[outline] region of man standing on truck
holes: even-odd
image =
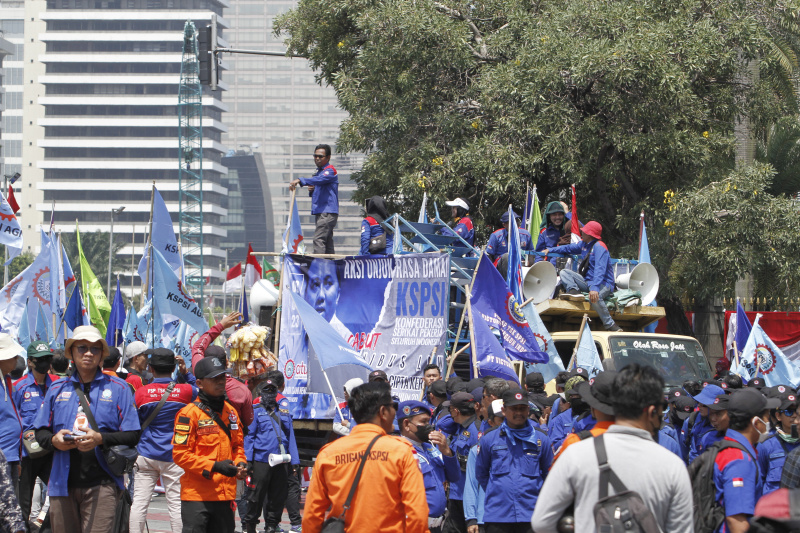
[[[585,301],[583,293],[588,292],[591,305],[600,318],[606,330],[611,331],[619,331],[623,330],[612,319],[605,302],[606,298],[613,294],[616,286],[611,262],[607,246],[602,241],[602,227],[597,221],[590,221],[581,228],[581,243],[565,245],[543,250],[544,255],[551,252],[575,255],[580,254],[580,261],[577,272],[565,269],[560,272],[560,283],[565,292],[561,297],[573,301]]]
[[[298,186],[309,186],[309,193],[312,198],[311,212],[315,216],[316,226],[313,239],[314,249],[314,254],[334,254],[333,231],[337,224],[339,211],[338,186],[338,175],[336,169],[330,164],[331,148],[328,144],[318,144],[314,152],[314,161],[318,170],[309,178],[301,178],[292,180],[289,187],[292,192]]]

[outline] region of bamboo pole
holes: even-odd
[[[284,279],[286,267],[282,263],[281,270],[279,291],[274,336],[274,356],[279,359],[279,350],[280,332],[282,312],[282,305],[284,285]],[[291,193],[289,218],[287,222],[287,227],[290,226],[295,207],[296,187]],[[282,248],[288,249],[288,245],[289,231],[287,231],[286,236],[282,244]],[[283,252],[279,254],[273,254],[283,256]],[[280,261],[283,263],[283,259]]]
[[[576,356],[578,348],[580,345],[587,321],[589,321],[588,314],[584,313],[580,329],[580,332],[575,345],[567,370],[571,369],[576,362]]]
[[[472,347],[471,352],[473,372],[473,375],[476,379],[478,376],[478,372],[477,357],[476,353],[477,347],[475,341],[474,334],[473,321],[472,310],[470,300],[471,294],[471,290],[467,289],[467,309],[469,321],[470,339],[470,344]]]
[[[145,282],[140,301],[140,306],[143,307],[145,302],[147,293],[149,292],[150,278],[150,268],[152,260],[152,256],[150,248],[152,236],[153,213],[154,207],[155,180],[153,182],[151,193],[151,204],[148,234],[147,243],[144,249],[148,254]]]
[[[451,353],[451,358],[454,358],[456,351],[458,347],[458,342],[463,326],[466,313],[465,311],[462,311],[458,329],[455,338],[453,349]],[[473,273],[472,282],[467,291],[467,295],[471,294],[471,288],[477,275],[479,269],[482,262],[484,252],[482,251],[477,265]],[[448,370],[447,378],[451,374]]]

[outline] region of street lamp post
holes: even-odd
[[[11,176],[3,174],[4,182],[4,186],[3,190],[8,192],[9,182],[13,185],[21,176],[19,172],[18,172]],[[4,265],[4,286],[8,284],[9,270],[8,265]],[[4,263],[7,263],[8,259],[8,253],[7,246],[4,246]]]
[[[111,296],[110,292],[111,286],[111,276],[113,253],[113,239],[114,217],[119,214],[125,210],[125,206],[122,206],[118,208],[112,208],[111,213],[111,220],[109,242],[108,276],[107,277],[107,297],[110,302]]]

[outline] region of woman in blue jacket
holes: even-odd
[[[389,217],[383,198],[379,196],[374,196],[366,201],[366,216],[362,222],[361,227],[361,245],[359,255],[378,254],[390,254],[393,248],[393,242],[392,237],[386,234],[386,244],[384,250],[375,252],[370,252],[370,244],[371,240],[385,234],[384,228],[380,224]]]

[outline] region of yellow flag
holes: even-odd
[[[92,271],[85,257],[81,246],[79,229],[76,221],[76,237],[79,254],[81,277],[81,282],[91,323],[105,336],[110,315],[111,307],[103,290],[101,285]]]

